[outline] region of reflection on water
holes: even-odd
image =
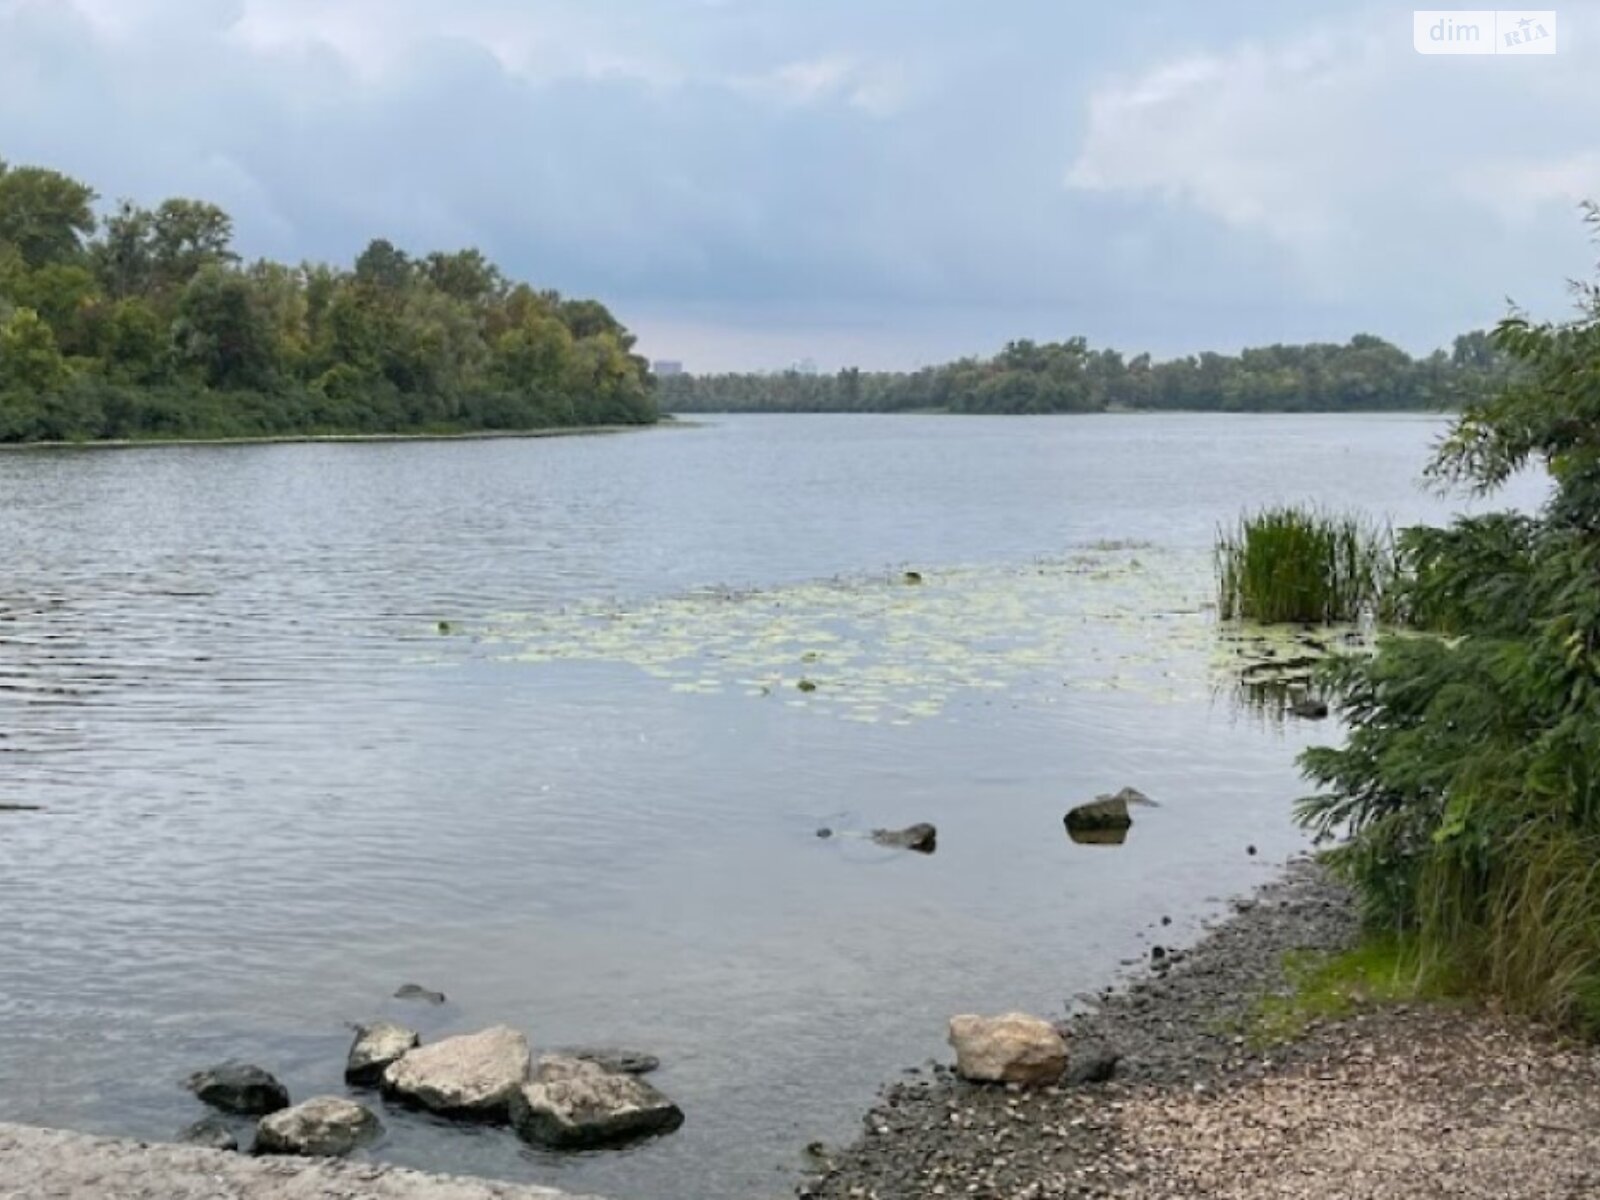
[[[430,1038],[501,1022],[526,1030],[536,1046],[629,1044],[662,1058],[656,1080],[689,1116],[680,1132],[620,1154],[561,1156],[528,1149],[503,1130],[457,1128],[388,1108],[385,1159],[627,1197],[679,1200],[788,1194],[808,1141],[849,1138],[879,1083],[943,1047],[951,1012],[1025,1008],[1049,1015],[1110,978],[1164,915],[1184,932],[1302,844],[1289,820],[1294,752],[1332,729],[1242,721],[1213,692],[1237,656],[1211,630],[1205,569],[1212,530],[1246,506],[1297,498],[1410,520],[1444,511],[1411,485],[1438,423],[1412,419],[1111,417],[1060,420],[791,417],[601,439],[0,454],[0,800],[46,810],[0,816],[0,1117],[161,1139],[199,1115],[178,1081],[193,1068],[237,1056],[271,1067],[298,1097],[339,1092],[349,1022],[389,1016]],[[1162,799],[1115,854],[1060,836],[1067,808],[1129,784]],[[937,825],[934,856],[876,845],[869,831]],[[447,994],[437,1007],[392,998],[406,980]]]
[[[1092,829],[1076,828],[1068,824],[1066,833],[1075,844],[1097,846],[1120,846],[1126,843],[1132,827]]]

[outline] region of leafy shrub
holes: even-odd
[[[1600,293],[1590,290],[1580,319],[1559,326],[1509,319],[1494,334],[1496,345],[1525,367],[1501,394],[1464,412],[1430,469],[1436,476],[1489,492],[1528,464],[1542,466],[1556,483],[1552,499],[1536,517],[1512,514],[1460,519],[1447,529],[1409,530],[1400,541],[1409,576],[1398,592],[1413,618],[1449,636],[1389,636],[1371,659],[1338,662],[1328,680],[1351,730],[1345,746],[1310,750],[1301,761],[1322,792],[1301,802],[1300,818],[1320,835],[1345,837],[1332,859],[1357,884],[1372,927],[1414,938],[1424,964],[1499,996],[1511,1007],[1600,1032],[1600,385]]]

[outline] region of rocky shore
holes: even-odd
[[[1311,862],[1299,861],[1190,951],[1160,950],[1148,977],[1098,997],[1091,1009],[1063,1023],[1072,1065],[1060,1084],[1029,1089],[968,1083],[946,1069],[887,1090],[856,1144],[842,1150],[815,1149],[821,1172],[800,1187],[800,1196],[831,1200],[1114,1198],[1132,1200],[1439,1197],[1520,1200],[1590,1197],[1600,1190],[1600,1055],[1592,1048],[1564,1044],[1547,1032],[1471,1010],[1397,1005],[1315,1023],[1292,1042],[1262,1045],[1246,1035],[1255,1002],[1290,989],[1284,958],[1290,951],[1335,951],[1349,946],[1357,931],[1351,896]]]
[[[550,1189],[424,1174],[376,1164],[318,1160],[245,1157],[234,1153],[146,1143],[0,1124],[0,1200],[585,1200]]]

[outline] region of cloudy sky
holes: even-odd
[[[993,349],[1010,337],[1070,337],[1162,354],[1374,332],[1421,351],[1499,316],[1509,298],[1543,316],[1565,311],[1564,279],[1587,275],[1596,255],[1577,217],[1577,202],[1600,192],[1600,1],[1562,7],[1556,57],[1421,57],[1411,47],[1411,9],[1385,4],[1146,0],[1099,6],[1050,0],[0,0],[0,158],[60,167],[114,198],[208,197],[232,211],[244,254],[347,261],[374,235],[419,251],[477,244],[520,278],[605,300],[641,334],[644,351],[704,369],[780,367],[806,356],[822,365],[907,366]]]

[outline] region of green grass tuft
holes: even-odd
[[[1373,938],[1348,951],[1335,954],[1291,951],[1283,961],[1291,990],[1257,1001],[1242,1024],[1243,1034],[1256,1049],[1298,1039],[1314,1021],[1341,1019],[1365,1007],[1439,997],[1449,991],[1425,971],[1413,946],[1396,938]]]
[[[1219,586],[1219,612],[1224,619],[1249,619],[1269,623],[1301,623],[1322,624],[1359,621],[1366,616],[1382,615],[1397,572],[1393,531],[1358,516],[1334,514],[1308,507],[1282,506],[1243,516],[1235,530],[1219,530],[1215,553]]]

